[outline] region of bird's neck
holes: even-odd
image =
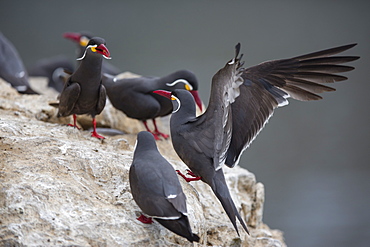
[[[102,63],[103,59],[102,56],[96,56],[92,57],[86,56],[80,63],[79,67],[78,68],[75,73],[74,77],[77,78],[82,76],[84,78],[96,78],[100,80],[102,75],[101,71],[102,69]]]
[[[155,142],[149,141],[151,142],[145,143],[138,143],[136,146],[134,153],[134,157],[139,157],[144,153],[152,152],[153,151],[157,151],[158,153],[158,150]]]
[[[173,112],[170,121],[174,123],[176,125],[181,125],[193,120],[196,119],[196,108],[191,105],[192,106],[186,107],[180,107],[180,108],[177,112]]]

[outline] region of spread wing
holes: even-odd
[[[208,157],[213,158],[213,163],[215,170],[220,169],[226,158],[226,152],[228,149],[230,143],[232,132],[232,122],[231,105],[239,95],[239,86],[243,83],[242,74],[242,69],[241,56],[239,56],[240,44],[236,45],[236,53],[234,58],[230,61],[212,77],[212,81],[211,92],[208,107],[205,113],[199,117],[196,124],[202,133],[202,139],[195,136],[186,138],[191,141],[198,151],[204,152]],[[196,135],[197,132],[191,133]]]
[[[342,46],[292,58],[265,62],[253,67],[245,69],[242,76],[244,80],[243,84],[240,88],[241,94],[232,105],[233,125],[233,133],[230,146],[227,154],[226,165],[233,168],[238,162],[241,154],[250,144],[272,115],[275,108],[289,104],[287,100],[290,97],[301,101],[318,100],[323,98],[317,94],[329,91],[334,91],[334,88],[322,84],[346,80],[348,78],[337,73],[351,71],[354,67],[342,65],[341,64],[356,60],[360,57],[352,56],[332,56],[354,47],[357,44],[351,44]]]

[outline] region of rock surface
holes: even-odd
[[[143,224],[135,219],[141,214],[130,193],[128,177],[137,132],[144,129],[140,122],[126,117],[123,113],[114,109],[109,103],[97,120],[99,126],[115,128],[126,133],[122,135],[108,136],[103,141],[90,137],[90,131],[79,130],[65,126],[72,118],[56,118],[57,109],[47,104],[56,100],[56,93],[41,87],[47,83],[39,78],[31,81],[33,88],[46,94],[40,95],[20,95],[5,82],[0,79],[0,246],[194,246],[285,246],[282,231],[272,230],[262,222],[264,195],[264,185],[256,182],[255,175],[238,166],[232,169],[225,168],[224,172],[234,201],[242,216],[248,224],[250,235],[242,231],[239,238],[217,199],[205,183],[200,182],[186,183],[182,178],[180,181],[187,198],[189,218],[193,231],[200,236],[200,243],[193,244],[169,231],[156,222],[150,225]],[[183,171],[187,168],[179,159],[173,150],[170,140],[157,142],[160,151],[171,163],[175,168]],[[79,123],[85,130],[91,121],[89,116],[78,117]],[[162,128],[168,127],[168,118],[162,120]]]

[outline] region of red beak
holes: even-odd
[[[97,52],[101,54],[105,57],[109,59],[110,57],[110,53],[106,46],[103,44],[101,44],[95,48]]]
[[[202,102],[198,94],[198,91],[190,91],[191,95],[192,94],[195,101],[200,110],[202,111]],[[155,93],[165,97],[169,99],[171,99],[171,92],[163,90],[157,90],[152,92]]]
[[[80,41],[81,35],[79,33],[67,32],[63,34],[63,37],[67,39],[69,39],[77,43],[81,42]]]
[[[195,101],[201,112],[202,110],[202,102],[199,96],[198,91],[196,91],[194,90],[189,92],[192,94]]]
[[[163,90],[156,90],[152,92],[155,93],[165,97],[169,99],[171,99],[171,92]]]

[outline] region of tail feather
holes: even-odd
[[[242,226],[247,233],[249,234],[249,232],[246,225],[240,215],[232,199],[227,186],[226,183],[222,169],[219,169],[216,173],[216,174],[213,180],[213,186],[211,186],[213,191],[221,203],[225,211],[233,225],[239,237],[239,233],[236,222],[237,217],[239,221]]]
[[[156,218],[154,218],[155,220],[168,229],[176,234],[185,238],[189,241],[192,242],[199,242],[200,239],[199,236],[193,233],[192,232],[187,216],[183,215],[179,219],[175,220],[168,220]]]

